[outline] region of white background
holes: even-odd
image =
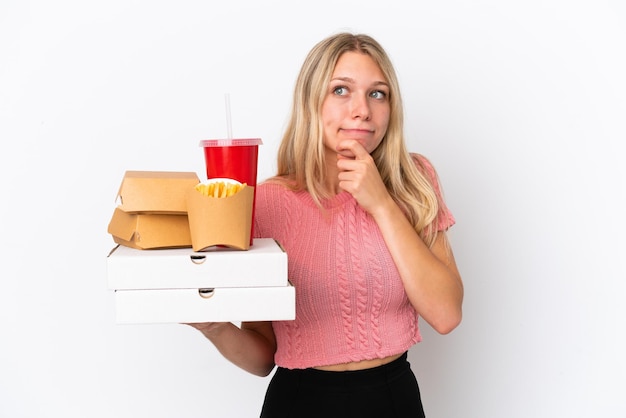
[[[198,141],[227,135],[224,94],[230,93],[234,136],[261,138],[259,177],[272,175],[276,148],[287,117],[295,76],[306,53],[318,40],[342,29],[372,34],[388,49],[402,82],[410,150],[426,154],[438,169],[449,205],[458,221],[450,234],[466,287],[463,324],[449,336],[440,336],[424,325],[424,341],[409,352],[420,385],[429,418],[626,417],[625,319],[626,315],[625,214],[623,147],[626,137],[626,9],[622,0],[335,1],[223,1],[85,1],[3,0],[0,6],[0,152],[2,266],[0,296],[0,417],[257,417],[268,380],[243,373],[224,360],[198,332],[183,325],[115,325],[113,293],[106,286],[106,255],[114,244],[106,229],[114,208],[117,189],[125,170],[176,170],[203,173],[204,163]]]

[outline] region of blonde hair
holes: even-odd
[[[335,65],[342,54],[349,51],[367,54],[378,64],[390,87],[390,118],[387,131],[380,145],[371,153],[384,183],[393,199],[397,203],[426,244],[432,247],[437,233],[437,216],[440,205],[435,188],[425,173],[425,166],[418,170],[415,161],[421,165],[420,161],[413,158],[406,148],[403,130],[403,108],[397,76],[390,59],[379,43],[370,36],[362,34],[340,33],[323,40],[314,46],[305,59],[295,84],[291,114],[278,151],[276,180],[283,182],[293,190],[307,190],[321,208],[321,201],[330,197],[325,186],[325,168],[321,109]]]

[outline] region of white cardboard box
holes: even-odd
[[[288,285],[287,254],[274,239],[268,238],[255,239],[249,250],[239,250],[221,247],[212,249],[208,251],[196,252],[189,248],[146,250],[136,249],[124,246],[118,246],[112,250],[107,259],[108,288],[113,290],[146,289],[198,288],[239,287],[283,287]]]
[[[209,289],[204,293],[198,289],[121,290],[115,292],[116,306],[116,322],[121,324],[219,322],[288,320],[295,320],[295,288],[290,285],[279,287],[238,288],[221,288]]]
[[[221,248],[209,251],[195,252],[190,248],[177,249],[142,250],[121,246],[114,248],[107,258],[108,287],[115,291],[116,311],[116,322],[123,324],[263,321],[295,319],[295,288],[288,282],[287,265],[287,255],[274,239],[255,239],[250,249],[246,251]]]

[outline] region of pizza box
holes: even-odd
[[[118,245],[107,256],[107,274],[108,288],[112,290],[188,289],[213,288],[278,287],[283,288],[288,285],[287,254],[277,241],[271,238],[256,238],[249,250],[240,250],[218,246],[198,253],[189,248],[178,248],[143,250]]]
[[[290,283],[285,286],[244,288],[165,289],[149,290],[117,290],[115,294],[116,316],[116,323],[121,324],[186,323],[295,320],[295,289]]]

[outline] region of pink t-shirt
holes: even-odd
[[[349,193],[343,192],[322,203],[326,211],[320,210],[306,191],[295,192],[275,183],[258,184],[256,193],[255,236],[275,238],[287,252],[289,279],[296,288],[296,319],[292,321],[274,321],[273,328],[277,340],[276,365],[287,368],[305,368],[385,357],[403,352],[421,340],[418,324],[418,316],[408,299],[398,272],[378,227],[371,216],[363,210]],[[438,228],[443,231],[454,224],[454,219],[441,199],[441,204]],[[421,161],[431,179],[436,182],[435,171],[422,156]],[[438,184],[435,188],[440,195]]]

